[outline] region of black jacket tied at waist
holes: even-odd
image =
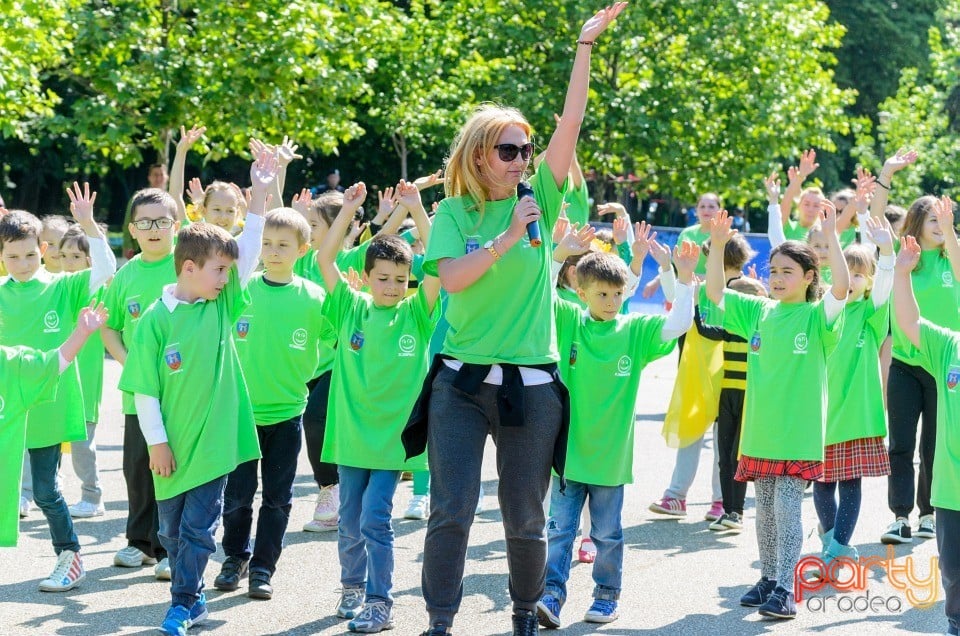
[[[401,436],[408,460],[425,452],[427,443],[429,406],[434,379],[444,365],[444,360],[454,360],[449,356],[438,354],[434,358],[407,424]],[[525,426],[525,390],[519,364],[500,363],[503,375],[502,382],[498,388],[497,397],[498,410],[501,426]],[[569,431],[570,415],[569,393],[560,378],[557,364],[552,363],[541,365],[522,365],[526,367],[548,372],[553,379],[552,385],[557,391],[562,404],[561,425],[554,447],[552,467],[563,483],[563,479]],[[470,395],[476,394],[490,371],[492,365],[462,363],[452,386]]]

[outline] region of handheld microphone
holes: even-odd
[[[530,244],[533,247],[539,247],[542,243],[540,232],[539,220],[531,221],[527,226],[527,231]],[[517,185],[517,194],[518,200],[526,196],[534,198],[534,193],[529,183],[522,181]]]

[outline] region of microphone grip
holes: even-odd
[[[532,247],[538,247],[542,245],[539,222],[533,221],[527,225],[527,231],[529,242]],[[533,198],[534,196],[533,190],[527,182],[519,182],[517,189],[518,200],[526,196]]]

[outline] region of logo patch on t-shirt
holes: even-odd
[[[401,336],[399,343],[399,349],[400,351],[398,355],[401,357],[413,357],[416,346],[416,340],[414,336],[407,334]]]
[[[479,249],[480,247],[480,237],[477,235],[466,236],[465,247],[465,253],[469,254]]]
[[[759,352],[761,345],[761,337],[759,332],[755,332],[752,337],[750,341],[750,348],[753,353]]]
[[[808,345],[808,337],[806,333],[799,333],[795,336],[794,343],[794,354],[806,354]]]
[[[946,380],[947,382],[947,387],[949,391],[954,392],[957,386],[960,381],[960,367],[955,366],[951,366],[948,372]]]
[[[947,270],[947,271],[942,272],[941,278],[943,287],[953,287],[954,280],[953,275],[951,271]]]
[[[364,334],[360,331],[355,331],[352,335],[350,339],[350,346],[351,350],[355,351],[359,351],[362,347],[364,343]]]
[[[165,363],[172,372],[176,373],[180,371],[182,367],[182,358],[180,353],[175,344],[166,348],[164,358]]]
[[[60,320],[56,310],[49,310],[44,316],[44,324],[45,326],[44,333],[55,333],[60,331]]]
[[[236,325],[236,332],[238,336],[241,340],[245,339],[249,333],[250,323],[249,319],[245,317],[241,317],[238,321]]]
[[[864,329],[860,332],[856,346],[857,348],[861,348],[865,345],[865,340],[866,330]]]
[[[127,310],[130,316],[135,319],[139,319],[141,312],[141,304],[136,301],[130,301],[127,305]]]
[[[632,360],[629,356],[625,355],[620,357],[617,363],[617,372],[615,375],[619,377],[629,376],[632,366]]]
[[[568,361],[570,367],[575,366],[578,356],[578,352],[576,343],[571,345]]]
[[[299,350],[304,350],[308,339],[308,333],[306,329],[302,328],[298,328],[292,333],[290,347]]]

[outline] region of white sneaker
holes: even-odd
[[[131,568],[140,567],[144,565],[153,565],[157,563],[156,559],[148,556],[134,546],[126,546],[116,553],[113,561],[115,566]]]
[[[303,528],[303,532],[313,532],[317,533],[328,532],[333,532],[338,530],[338,519],[327,521],[320,521],[313,519],[306,523]]]
[[[28,516],[31,507],[30,500],[25,497],[21,496],[20,500],[19,511],[19,517],[24,518]]]
[[[85,579],[85,571],[79,554],[70,550],[63,550],[58,557],[57,564],[50,576],[39,583],[39,590],[47,592],[63,592],[74,588]]]
[[[81,501],[68,507],[71,517],[76,518],[89,518],[105,515],[105,509],[103,505],[84,501]]]
[[[414,495],[404,515],[404,519],[423,520],[428,519],[430,511],[430,502],[429,495]]]
[[[336,521],[339,516],[339,483],[320,488],[313,517],[317,521]]]
[[[164,580],[168,581],[172,580],[171,570],[168,558],[165,557],[156,564],[154,568],[154,572],[156,580]]]
[[[477,505],[475,511],[475,515],[481,514],[484,510],[484,491],[481,483],[479,491],[479,495]]]

